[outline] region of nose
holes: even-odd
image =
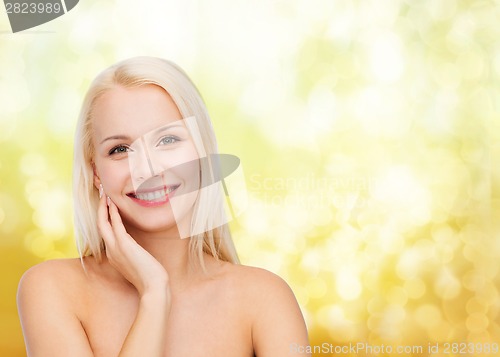
[[[160,162],[157,158],[155,159],[154,151],[150,150],[143,140],[140,139],[135,141],[131,147],[132,151],[129,155],[129,166],[134,186],[136,187],[144,181],[150,178],[160,174],[162,170],[162,166]]]

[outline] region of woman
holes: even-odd
[[[216,186],[213,177],[217,169],[209,158],[216,153],[216,141],[205,106],[195,87],[182,70],[170,62],[155,58],[139,57],[123,61],[103,71],[92,83],[84,101],[76,132],[74,170],[75,220],[81,258],[47,261],[28,270],[21,280],[18,292],[18,307],[29,356],[204,356],[290,356],[290,345],[308,346],[306,327],[295,297],[286,283],[275,275],[264,270],[240,265],[226,223],[220,189],[207,189]]]

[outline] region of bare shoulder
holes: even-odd
[[[20,280],[17,293],[18,308],[23,311],[37,307],[44,306],[51,306],[63,308],[67,311],[73,311],[81,298],[80,291],[84,281],[84,271],[79,259],[58,259],[43,262],[36,265],[27,270],[23,275]]]
[[[65,356],[69,355],[78,356],[92,356],[91,351],[84,331],[78,317],[78,312],[75,308],[78,304],[80,297],[81,283],[84,276],[79,258],[47,261],[34,266],[25,272],[20,281],[17,296],[18,309],[26,344],[28,356]],[[62,341],[58,336],[66,336]]]
[[[51,260],[40,263],[32,267],[25,272],[22,277],[19,284],[18,294],[35,290],[41,293],[56,293],[65,290],[69,290],[75,283],[75,278],[79,278],[82,279],[84,275],[80,260],[77,258],[73,259],[65,259]],[[49,289],[50,287],[54,289]]]
[[[260,268],[242,265],[232,265],[227,270],[232,281],[232,282],[246,293],[261,299],[268,295],[282,294],[294,296],[289,286],[285,280],[279,276],[267,270]]]
[[[228,264],[225,268],[227,282],[234,292],[236,298],[248,309],[247,311],[252,314],[254,320],[259,319],[260,315],[278,311],[276,307],[290,311],[301,316],[297,301],[292,290],[285,280],[276,274],[264,269],[260,268],[242,265]]]
[[[22,279],[28,279],[34,276],[39,278],[43,276],[51,277],[69,274],[81,273],[82,267],[80,258],[70,258],[68,259],[60,259],[48,260],[35,265],[27,270],[24,274]]]
[[[265,357],[289,356],[291,346],[298,345],[304,346],[308,345],[307,329],[298,303],[289,285],[279,276],[264,269],[240,265],[233,265],[227,268],[227,275],[233,286],[239,291],[238,296],[247,308],[247,312],[251,314],[252,325],[251,329],[252,343],[256,355]]]

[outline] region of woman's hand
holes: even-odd
[[[168,274],[162,265],[147,251],[143,248],[127,233],[122,221],[116,205],[105,195],[101,197],[98,208],[97,221],[97,226],[106,246],[106,255],[110,264],[126,278],[138,291],[141,297],[150,292],[166,292],[170,302],[170,294]]]
[[[105,195],[101,195],[97,217],[97,223],[99,231],[106,245],[106,255],[110,264],[128,280],[138,291],[140,298],[138,312],[119,353],[119,357],[128,357],[142,355],[156,357],[165,356],[165,339],[171,303],[171,295],[168,274],[162,265],[147,251],[138,244],[126,231],[116,205]]]

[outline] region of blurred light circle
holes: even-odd
[[[410,298],[413,299],[418,299],[422,297],[425,293],[426,291],[426,286],[424,282],[420,279],[417,278],[413,279],[409,279],[405,281],[404,286],[405,290]]]
[[[327,286],[323,279],[317,278],[313,278],[308,280],[306,285],[308,297],[312,299],[316,299],[323,298],[324,297],[327,291]]]
[[[488,318],[483,314],[481,313],[473,313],[468,316],[468,317],[466,321],[466,325],[468,330],[472,332],[481,332],[487,329],[489,322]]]

